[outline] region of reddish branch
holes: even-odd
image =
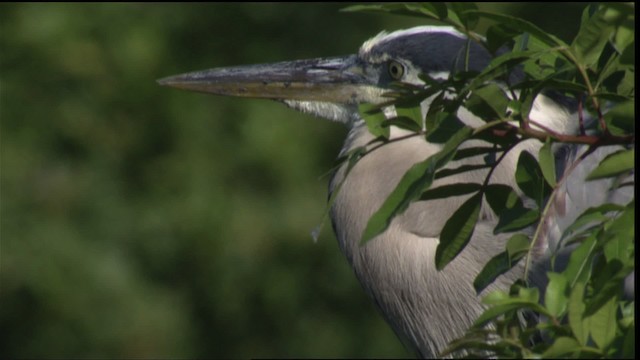
[[[533,120],[529,120],[528,124],[524,122],[522,127],[509,124],[505,124],[510,128],[506,129],[491,129],[492,133],[497,136],[503,137],[515,131],[519,134],[529,138],[536,138],[543,142],[550,138],[559,142],[592,145],[598,146],[609,145],[622,145],[635,143],[635,135],[621,136],[614,135],[607,131],[601,135],[574,135],[560,134],[545,126]],[[529,123],[541,129],[543,130],[534,129],[529,126]]]

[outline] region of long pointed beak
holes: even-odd
[[[229,96],[283,100],[316,101],[346,104],[365,102],[378,102],[384,91],[376,86],[366,77],[362,65],[358,64],[356,55],[340,58],[318,59],[291,61],[277,63],[220,68],[198,71],[169,77],[158,80],[158,84],[194,91]]]

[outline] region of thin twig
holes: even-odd
[[[579,125],[580,135],[586,135],[586,133],[584,123],[583,104],[583,98],[581,95],[578,102],[578,107]]]

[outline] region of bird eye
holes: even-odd
[[[396,61],[390,61],[388,65],[388,70],[390,75],[393,79],[397,80],[401,79],[404,75],[405,70],[403,65],[400,63]]]

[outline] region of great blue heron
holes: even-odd
[[[413,203],[402,215],[395,218],[386,231],[364,245],[359,244],[367,222],[411,166],[440,150],[441,145],[426,142],[423,137],[405,137],[407,131],[391,125],[390,142],[360,159],[346,177],[345,164],[334,175],[330,184],[330,192],[335,191],[338,184],[343,183],[330,212],[333,225],[340,246],[361,283],[397,334],[423,357],[435,357],[452,340],[462,335],[483,309],[480,298],[472,286],[474,278],[489,259],[504,249],[506,235],[494,236],[495,216],[487,206],[483,206],[481,219],[467,248],[442,271],[437,271],[434,264],[434,255],[444,223],[468,196],[462,196]],[[394,81],[423,85],[419,76],[422,72],[440,80],[467,66],[470,71],[481,71],[491,60],[491,54],[478,44],[470,43],[468,64],[464,60],[467,41],[464,35],[449,27],[423,26],[390,33],[382,33],[364,43],[357,54],[345,57],[293,61],[271,64],[220,68],[188,73],[159,80],[160,84],[212,94],[277,100],[294,109],[345,124],[350,129],[341,154],[369,143],[375,138],[368,130],[358,111],[358,103],[379,104],[389,100],[385,95]],[[540,94],[536,99],[530,116],[546,127],[560,133],[575,133],[578,124],[575,111],[568,103]],[[586,196],[584,188],[566,189],[564,204],[569,210],[562,221],[549,227],[550,237],[573,219],[581,210],[610,197],[606,183],[601,190]],[[537,139],[523,142],[503,160],[490,181],[517,187],[512,178],[520,152],[526,149],[536,155],[541,144]],[[457,182],[468,183],[482,180],[485,169],[437,179],[433,186]],[[522,268],[516,268],[495,281],[487,290],[503,287],[521,273]],[[477,126],[483,122],[461,107],[457,115],[466,125]],[[484,160],[479,156],[453,162],[452,166]],[[560,162],[569,162],[578,152],[574,150],[565,152]],[[429,100],[422,103],[423,113],[429,107]],[[392,117],[394,109],[385,110]]]

